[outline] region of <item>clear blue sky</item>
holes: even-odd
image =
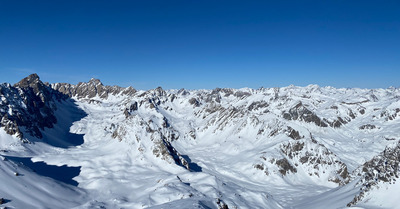
[[[50,82],[64,82],[77,83],[95,77],[101,79],[104,84],[111,85],[132,86],[139,89],[148,89],[160,86],[166,89],[175,88],[186,88],[191,89],[202,88],[211,89],[217,87],[278,87],[292,84],[303,86],[310,84],[339,87],[384,88],[391,86],[400,87],[400,1],[337,0],[327,1],[289,1],[183,0],[97,1],[43,0],[22,1],[17,0],[0,0],[0,82],[14,83],[33,72],[38,73],[42,80]]]

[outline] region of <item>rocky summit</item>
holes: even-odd
[[[211,90],[165,90],[160,87],[150,90],[137,90],[131,87],[107,86],[97,79],[76,84],[60,83],[51,84],[42,82],[37,74],[32,74],[13,85],[0,83],[0,182],[0,205],[9,208],[272,208],[336,208],[352,207],[363,208],[397,208],[400,202],[395,196],[400,190],[399,182],[400,142],[400,88],[378,89],[341,89],[311,85],[304,87],[290,86],[281,88],[239,89],[218,88]]]

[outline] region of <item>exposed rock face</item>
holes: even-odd
[[[228,205],[218,198],[217,198],[216,202],[218,206],[218,209],[229,209]]]
[[[219,88],[214,89],[210,94],[208,94],[205,100],[205,102],[209,103],[212,102],[220,103],[221,101],[221,94],[220,96],[221,89]]]
[[[255,110],[256,111],[260,109],[264,109],[268,107],[270,105],[267,102],[263,101],[259,101],[251,103],[248,107],[248,110],[251,111]]]
[[[225,151],[224,156],[213,160],[233,159],[229,155],[256,150],[261,153],[249,154],[250,165],[246,164],[255,173],[259,172],[261,178],[289,178],[293,175],[302,175],[312,180],[331,184],[344,185],[359,176],[363,179],[360,183],[363,191],[348,205],[354,205],[364,199],[364,194],[382,183],[394,183],[399,171],[399,146],[389,146],[398,142],[399,138],[397,126],[400,110],[399,105],[400,91],[395,89],[371,93],[364,90],[338,89],[311,87],[291,87],[268,89],[248,89],[180,90],[165,90],[160,87],[146,91],[137,91],[131,87],[105,86],[97,79],[75,85],[62,83],[48,85],[42,82],[37,75],[33,74],[13,86],[6,84],[0,84],[0,125],[9,134],[24,138],[24,132],[40,139],[43,128],[51,128],[57,122],[54,113],[58,103],[68,98],[78,101],[82,105],[96,110],[110,108],[104,123],[95,130],[105,131],[103,136],[113,141],[117,140],[130,146],[136,146],[133,152],[148,152],[151,157],[178,165],[192,171],[191,162],[187,155],[196,145],[209,146],[198,152],[209,151],[218,153]],[[363,151],[360,147],[368,148],[372,146],[371,152],[362,156],[367,162],[352,158],[356,152]],[[225,207],[221,198],[220,207]],[[385,126],[394,130],[386,131]],[[193,147],[183,149],[184,145]],[[380,153],[388,145],[387,149]]]
[[[98,96],[99,98],[106,99],[111,95],[127,95],[131,96],[135,94],[136,90],[131,87],[124,88],[117,86],[104,86],[100,80],[92,78],[88,83],[81,82],[76,85],[65,83],[60,83],[52,84],[52,88],[70,97],[76,97],[79,99],[85,98],[90,99]]]
[[[135,100],[135,102],[133,102],[130,106],[125,108],[124,113],[125,117],[128,118],[134,111],[138,110],[138,104]]]
[[[394,109],[390,109],[383,111],[380,115],[380,117],[384,117],[386,120],[387,121],[394,120],[396,119],[400,112],[400,108],[396,108]]]
[[[327,181],[333,182],[339,185],[346,185],[350,180],[350,174],[348,173],[347,166],[334,154],[331,151],[311,137],[312,138],[305,138],[293,140],[289,140],[289,141],[280,145],[280,151],[284,158],[271,158],[266,155],[261,156],[262,161],[259,163],[254,165],[253,167],[264,172],[266,175],[270,175],[274,173],[280,173],[283,177],[290,174],[295,175],[299,170],[310,176],[312,176],[325,179]],[[277,168],[274,168],[275,164]]]
[[[318,126],[323,127],[327,127],[328,125],[324,122],[314,113],[308,109],[300,102],[299,103],[288,111],[283,113],[283,118],[284,118],[288,120],[300,120],[309,123],[313,123]]]
[[[199,107],[200,106],[200,102],[195,98],[191,98],[190,100],[189,98],[189,103],[195,107]]]
[[[327,121],[330,125],[331,127],[338,128],[345,124],[347,124],[347,121],[343,120],[341,117],[337,117],[337,119],[332,122]]]
[[[369,129],[369,130],[378,128],[374,125],[368,124],[365,125],[363,125],[359,127],[360,130]]]
[[[297,169],[289,163],[289,161],[285,158],[281,158],[283,159],[276,160],[275,164],[279,167],[279,172],[283,175],[285,175],[290,172],[295,173],[297,172]]]
[[[299,132],[295,130],[291,127],[288,127],[287,133],[289,137],[295,140],[297,140],[302,138],[305,136],[300,136]]]
[[[340,159],[323,145],[311,138],[311,140],[307,139],[298,140],[294,142],[290,142],[281,146],[282,151],[292,162],[292,164],[303,167],[302,171],[303,170],[308,171],[308,175],[313,176],[313,175],[318,176],[322,174],[320,173],[325,173],[329,175],[327,180],[341,185],[347,184],[350,180],[350,176],[348,172],[346,164],[340,161]]]
[[[397,145],[393,147],[387,147],[380,155],[376,156],[369,161],[365,163],[361,168],[355,171],[355,174],[362,177],[358,184],[361,184],[361,192],[357,195],[354,198],[347,206],[349,207],[355,205],[362,200],[369,191],[380,188],[377,186],[381,183],[387,183],[392,184],[396,183],[396,179],[399,179],[400,175],[400,143],[397,143]]]
[[[0,112],[1,122],[0,126],[3,127],[8,134],[15,135],[22,139],[23,135],[20,127],[24,127],[29,134],[40,139],[42,136],[41,130],[45,128],[52,128],[53,124],[57,122],[54,113],[56,106],[56,102],[66,99],[66,97],[50,88],[42,82],[36,74],[32,74],[13,86],[6,84],[0,84],[0,91],[1,100],[0,104],[1,110]]]
[[[164,159],[173,157],[172,158],[176,164],[181,166],[185,168],[190,171],[191,169],[187,160],[183,158],[179,152],[174,148],[170,142],[164,139],[156,143],[156,146],[154,147],[153,154],[154,154],[158,157],[162,157]]]

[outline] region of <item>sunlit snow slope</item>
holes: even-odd
[[[312,85],[305,87],[290,86],[285,88],[190,90],[164,90],[160,88],[147,91],[138,91],[130,87],[104,86],[99,80],[93,79],[87,83],[71,84],[44,84],[35,73],[14,85],[0,84],[0,112],[1,119],[0,140],[0,198],[4,198],[2,206],[18,208],[271,208],[397,208],[400,202],[396,197],[400,189],[398,184],[400,153],[400,90],[396,88],[384,89],[339,89]]]

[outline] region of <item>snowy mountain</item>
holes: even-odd
[[[0,83],[0,182],[0,205],[9,208],[272,208],[395,208],[400,206],[400,200],[395,198],[399,191],[400,133],[400,89],[340,89],[311,85],[304,87],[291,86],[282,88],[191,90],[165,90],[160,87],[149,91],[136,90],[131,87],[106,86],[96,79],[75,85],[63,83],[48,84],[41,81],[37,75],[33,74],[14,85]]]

